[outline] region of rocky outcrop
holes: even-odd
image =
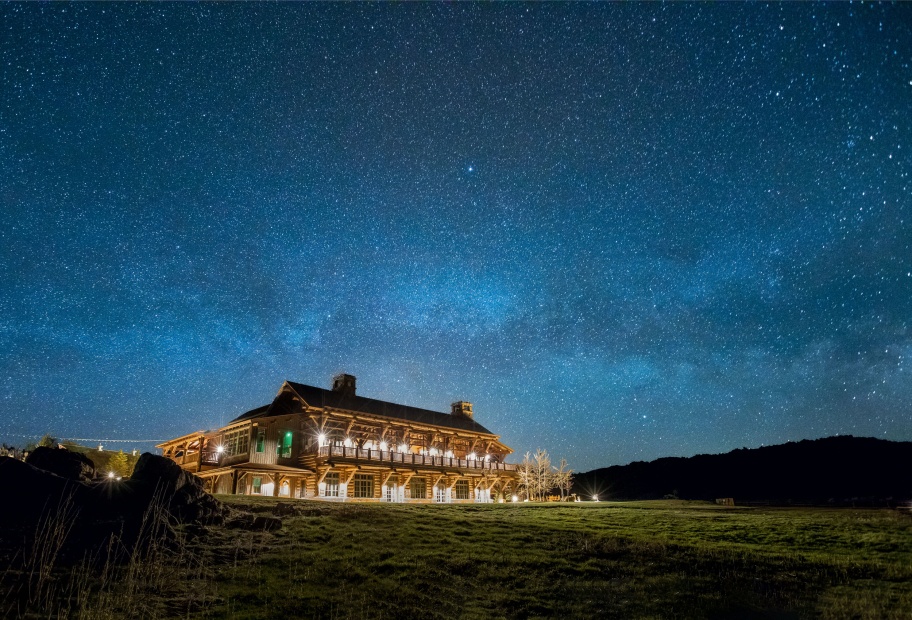
[[[87,550],[96,550],[113,536],[119,540],[118,547],[129,554],[175,537],[173,527],[179,525],[201,525],[221,523],[229,511],[204,490],[200,479],[182,470],[170,460],[151,454],[142,454],[132,478],[120,481],[107,479],[91,483],[63,476],[11,458],[0,458],[0,478],[4,483],[9,501],[0,512],[0,537],[10,540],[41,536],[40,527],[59,527],[69,532],[66,545],[74,557],[81,555]],[[75,470],[71,467],[64,471],[72,475]]]
[[[67,479],[85,482],[91,482],[95,476],[95,465],[89,458],[82,454],[61,448],[38,447],[26,457],[26,463],[45,471],[50,472]]]
[[[219,501],[205,491],[201,479],[183,470],[175,463],[169,459],[144,452],[140,457],[126,486],[131,492],[150,499],[154,497],[162,499],[172,519],[181,523],[197,523],[204,524],[221,522],[224,518],[226,511]]]

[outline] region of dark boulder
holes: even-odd
[[[4,528],[14,528],[22,526],[35,527],[43,515],[60,513],[71,515],[79,512],[83,505],[90,502],[91,491],[89,485],[60,476],[16,459],[3,457],[0,461],[0,480],[4,485],[4,508],[0,512],[0,535]]]
[[[183,471],[171,461],[151,454],[143,454],[136,469],[138,476],[127,480],[106,479],[91,483],[68,479],[12,458],[0,458],[0,478],[7,488],[6,503],[0,513],[0,552],[5,543],[47,537],[48,531],[68,532],[63,554],[77,559],[105,549],[112,538],[116,539],[120,557],[126,558],[157,545],[167,545],[176,539],[174,525],[197,526],[221,523],[227,511],[220,502],[202,490],[202,480]],[[259,529],[274,527],[267,524],[260,524]]]
[[[50,472],[67,479],[84,482],[90,482],[95,477],[95,465],[89,458],[80,453],[60,448],[38,447],[26,457],[26,463],[43,470]]]
[[[172,519],[180,523],[212,523],[220,521],[224,514],[224,509],[219,501],[205,491],[203,481],[195,475],[185,471],[170,459],[144,452],[140,457],[126,486],[132,490],[148,494],[151,490],[154,497],[161,498],[161,502],[167,509]]]
[[[144,452],[140,457],[129,480],[122,484],[128,492],[126,496],[139,500],[147,506],[154,501],[168,512],[171,519],[179,523],[217,523],[224,519],[225,510],[221,503],[204,490],[203,481],[196,476],[183,470],[170,459]]]

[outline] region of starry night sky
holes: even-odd
[[[555,4],[81,5],[0,4],[0,439],[20,445],[43,434],[86,439],[163,439],[215,426],[271,400],[285,379],[326,387],[336,372],[356,374],[361,395],[443,411],[458,398],[474,402],[476,418],[519,453],[542,446],[579,471],[624,462],[843,434],[912,440],[912,5],[850,4]]]

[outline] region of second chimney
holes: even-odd
[[[356,392],[356,377],[349,374],[337,374],[333,379],[332,391],[340,393],[346,396],[354,396]]]
[[[472,403],[464,401],[459,401],[451,404],[451,415],[472,419],[473,417]]]

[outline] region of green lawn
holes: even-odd
[[[323,618],[709,618],[912,618],[912,516],[894,510],[735,508],[679,501],[624,503],[465,505],[334,504],[297,500],[304,514],[284,518],[284,528],[271,534],[214,528],[186,542],[177,556],[167,556],[138,568],[127,593],[112,580],[105,592],[87,598],[85,617]],[[256,512],[271,513],[276,499],[220,496],[231,505]]]

